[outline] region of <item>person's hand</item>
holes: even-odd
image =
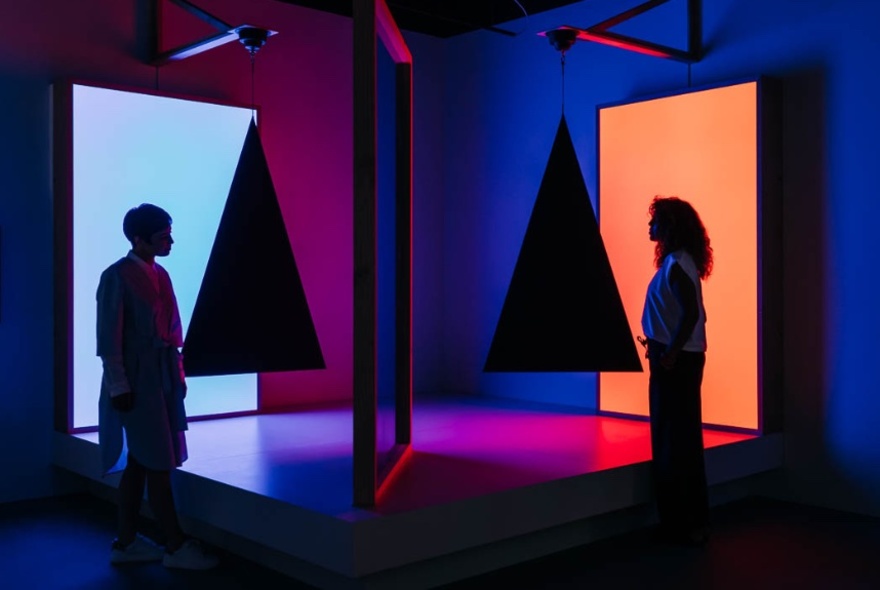
[[[678,352],[672,350],[668,350],[662,354],[659,360],[660,365],[667,370],[671,370],[674,366],[677,360]]]
[[[131,392],[126,392],[115,396],[111,397],[111,404],[113,409],[122,412],[129,412],[133,407],[134,397]]]

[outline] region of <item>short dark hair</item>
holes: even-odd
[[[166,228],[172,224],[172,218],[165,210],[155,205],[145,203],[129,210],[124,217],[123,224],[123,232],[126,238],[133,244],[135,236],[148,241],[153,234]]]

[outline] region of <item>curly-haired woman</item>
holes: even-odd
[[[655,264],[657,271],[648,286],[642,319],[642,328],[647,339],[650,374],[649,391],[653,479],[661,530],[667,539],[692,544],[702,544],[708,539],[708,498],[703,451],[701,408],[701,388],[707,345],[705,325],[707,321],[700,283],[712,273],[713,253],[707,232],[697,212],[688,202],[676,197],[656,196],[650,205],[649,238],[655,242]]]

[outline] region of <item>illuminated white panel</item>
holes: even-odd
[[[96,354],[96,291],[101,272],[131,248],[122,232],[122,221],[127,209],[147,201],[166,209],[172,217],[175,244],[171,255],[158,261],[170,272],[186,333],[251,116],[251,109],[78,85],[73,86],[73,341],[73,428],[96,426],[102,365]],[[188,378],[187,410],[190,417],[253,410],[257,408],[257,374]]]

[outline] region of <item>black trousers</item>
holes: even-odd
[[[701,420],[701,387],[705,362],[705,353],[681,351],[672,369],[665,369],[658,361],[665,350],[665,345],[649,340],[648,353],[650,371],[649,390],[653,483],[661,527],[674,534],[708,526],[708,496],[705,469]]]

